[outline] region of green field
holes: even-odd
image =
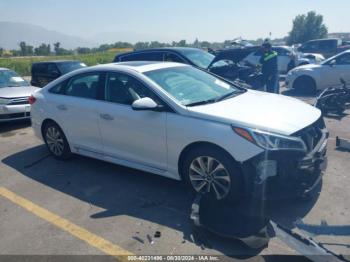
[[[81,55],[59,56],[50,56],[34,57],[36,56],[30,57],[18,57],[4,58],[0,58],[0,67],[3,67],[11,69],[15,71],[19,74],[23,76],[31,76],[31,66],[33,62],[37,62],[55,60],[77,60],[81,61],[90,66],[98,64],[111,63],[113,60],[116,53],[114,52],[99,52],[101,53],[87,54]]]

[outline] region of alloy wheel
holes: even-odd
[[[216,159],[212,157],[206,156],[201,156],[194,159],[191,164],[189,170],[189,176],[191,183],[193,187],[197,192],[206,193],[212,193],[218,199],[223,199],[229,193],[231,186],[231,178],[228,171],[222,163]]]
[[[53,126],[51,126],[47,129],[46,134],[46,140],[49,150],[56,156],[60,156],[63,154],[64,150],[64,142],[63,137],[59,129]]]

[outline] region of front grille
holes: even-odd
[[[300,137],[305,143],[309,152],[312,151],[321,139],[322,137],[322,130],[326,128],[324,120],[321,116],[318,120],[309,126],[301,130],[294,134],[294,136]]]
[[[9,99],[9,103],[6,105],[22,105],[29,104],[28,99],[28,97],[19,97],[17,98],[13,98]]]

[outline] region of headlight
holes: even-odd
[[[4,98],[0,98],[0,105],[5,105],[9,103],[9,100]]]
[[[277,150],[293,150],[305,152],[307,151],[307,147],[302,139],[298,137],[289,136],[285,136],[271,133],[255,129],[243,128],[233,127],[233,131],[245,139],[263,148],[263,149],[272,151]]]

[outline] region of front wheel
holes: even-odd
[[[189,152],[186,157],[183,167],[183,174],[186,181],[195,192],[204,194],[208,193],[217,200],[222,200],[237,201],[242,194],[243,190],[243,186],[241,170],[238,168],[237,164],[231,156],[223,150],[213,147],[199,147]]]
[[[63,160],[68,159],[71,155],[71,151],[69,145],[65,136],[63,132],[60,127],[56,124],[52,122],[49,123],[44,126],[43,136],[46,144],[50,152],[55,158]]]
[[[308,76],[302,76],[298,78],[294,81],[293,88],[303,93],[307,93],[312,94],[316,93],[317,88],[314,79]]]

